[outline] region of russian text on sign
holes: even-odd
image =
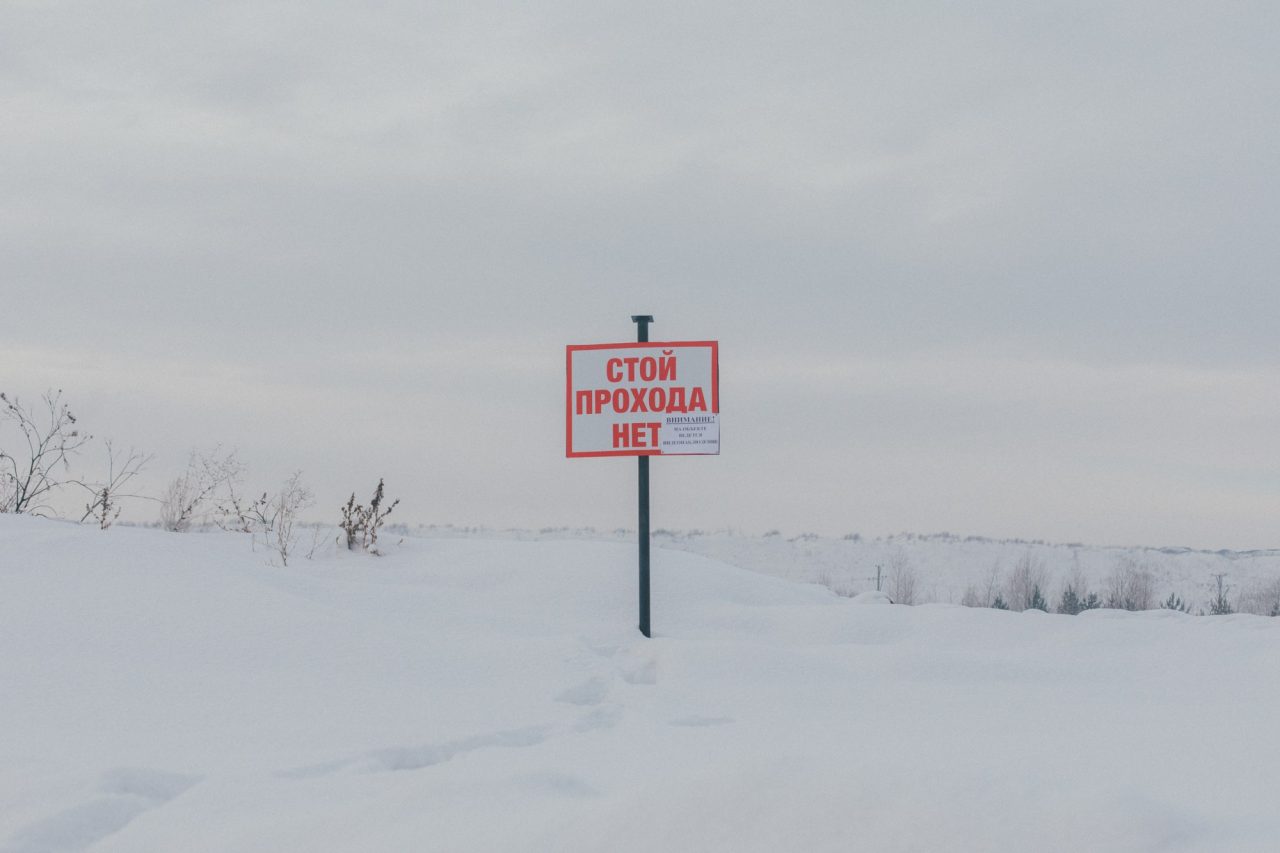
[[[702,455],[719,453],[718,406],[718,344],[714,342],[640,342],[636,343],[571,346],[567,348],[567,456],[618,455]],[[700,415],[699,420],[674,420],[673,415]]]

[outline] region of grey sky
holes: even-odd
[[[60,385],[95,432],[157,452],[151,488],[176,472],[190,446],[236,445],[264,488],[301,467],[326,508],[386,476],[407,520],[524,525],[633,525],[634,462],[563,459],[563,345],[631,338],[630,313],[655,314],[654,339],[718,338],[722,343],[723,456],[655,462],[655,523],[666,526],[880,533],[911,529],[1085,541],[1238,547],[1275,546],[1280,509],[1277,228],[1280,223],[1280,9],[1273,3],[817,3],[803,4],[9,3],[0,6],[0,386],[28,397]]]

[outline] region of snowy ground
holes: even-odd
[[[141,529],[99,530],[0,515],[0,851],[688,851],[1273,851],[1280,848],[1280,618],[1096,611],[1076,617],[931,605],[911,608],[838,597],[821,587],[751,573],[683,551],[655,550],[653,641],[634,631],[634,547],[621,543],[408,538],[384,558],[342,555],[275,569],[234,534],[176,535]]]

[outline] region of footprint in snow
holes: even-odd
[[[28,825],[17,832],[0,849],[0,853],[61,853],[84,850],[122,829],[140,815],[167,803],[200,781],[200,777],[139,768],[118,768],[105,772],[97,788],[97,797]]]
[[[542,743],[546,738],[546,730],[543,726],[518,729],[479,735],[435,745],[382,749],[369,754],[367,762],[360,762],[366,769],[390,771],[416,770],[436,765],[452,759],[456,756],[491,747],[527,747]]]
[[[609,729],[615,726],[621,719],[623,715],[623,709],[616,705],[594,707],[583,715],[573,726],[573,731],[577,733],[584,733]]]
[[[546,740],[548,727],[536,726],[477,735],[436,744],[407,747],[394,747],[375,750],[355,758],[336,760],[282,771],[276,774],[281,778],[300,779],[316,778],[346,770],[361,772],[390,772],[422,769],[440,764],[474,751],[487,748],[518,748],[536,745]]]
[[[627,682],[634,685],[653,685],[657,683],[657,661],[652,659],[643,659],[625,662],[619,669],[619,675]]]
[[[569,774],[552,772],[527,774],[516,780],[525,790],[560,798],[581,799],[600,797],[601,791],[581,777]]]

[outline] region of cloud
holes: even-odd
[[[814,445],[877,473],[869,482],[816,486],[822,466],[773,467],[781,505],[736,497],[709,514],[770,527],[814,517],[836,527],[839,505],[879,513],[861,489],[890,495],[895,467],[928,457],[945,495],[1009,459],[1042,460],[1062,499],[965,498],[927,506],[900,489],[873,522],[882,529],[970,524],[977,532],[1164,539],[1188,529],[1154,510],[1132,509],[1129,534],[1095,508],[1090,483],[1118,476],[1133,497],[1176,475],[1190,517],[1208,507],[1203,537],[1254,542],[1262,530],[1247,507],[1264,505],[1244,459],[1267,459],[1274,410],[1255,402],[1273,393],[1277,193],[1280,117],[1271,94],[1280,71],[1267,38],[1280,14],[1268,4],[856,4],[473,5],[244,3],[199,7],[138,3],[7,4],[0,12],[0,95],[8,118],[0,155],[17,167],[0,174],[2,383],[31,389],[76,379],[81,394],[131,401],[120,426],[173,448],[217,441],[294,442],[302,468],[333,465],[345,435],[368,445],[442,437],[406,475],[449,481],[453,520],[563,521],[580,496],[555,466],[558,350],[564,343],[629,337],[631,312],[656,313],[655,335],[723,339],[726,377],[753,375],[743,432],[726,416],[726,442],[799,459]],[[827,418],[778,451],[765,390]],[[747,495],[747,477],[724,458],[722,486]],[[840,447],[852,438],[882,451],[874,460]],[[377,458],[381,468],[404,464],[404,448]],[[155,410],[167,412],[167,432],[145,426]],[[582,480],[597,489],[608,467]]]

